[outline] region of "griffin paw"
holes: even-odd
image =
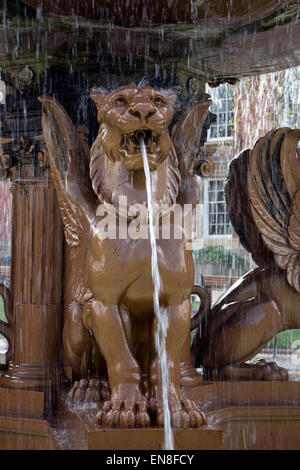
[[[206,419],[205,415],[197,406],[194,402],[186,399],[182,399],[179,403],[170,403],[171,424],[174,429],[184,428],[182,429],[191,428],[197,428],[202,426],[206,424]],[[158,427],[164,427],[164,410],[160,402],[155,405],[156,422]],[[152,411],[154,407],[154,405],[152,402]]]
[[[243,363],[236,365],[225,366],[219,369],[213,369],[208,372],[208,377],[214,380],[256,380],[265,381],[283,381],[288,380],[289,375],[287,370],[279,366],[274,362],[268,362],[263,359],[259,359],[249,363]]]
[[[124,427],[128,428],[141,427],[148,427],[150,424],[150,418],[147,409],[147,401],[138,402],[134,402],[130,400],[114,400],[112,401],[105,401],[102,407],[98,412],[95,419],[96,424],[111,427]]]
[[[110,395],[109,385],[106,381],[93,378],[91,379],[82,379],[79,381],[75,381],[67,397],[67,403],[72,406],[81,405],[91,407],[99,406],[101,399],[109,399]]]

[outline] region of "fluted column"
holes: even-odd
[[[56,386],[62,373],[61,360],[62,348],[61,344],[63,316],[62,307],[63,235],[61,218],[58,209],[55,190],[47,169],[41,168],[36,155],[32,155],[18,168],[19,176],[14,180],[13,191],[12,261],[11,280],[11,327],[12,333],[11,358],[7,372],[2,378],[1,386],[5,387],[25,389],[41,389],[51,386]]]

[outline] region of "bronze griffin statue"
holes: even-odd
[[[201,325],[194,338],[192,349],[193,362],[195,366],[203,365],[208,376],[216,379],[285,380],[289,377],[287,371],[271,362],[244,363],[260,352],[273,336],[284,330],[300,328],[300,165],[297,147],[300,136],[300,131],[287,128],[282,128],[270,132],[259,140],[252,150],[246,150],[231,161],[227,183],[225,189],[227,205],[232,224],[242,244],[251,254],[258,267],[245,275],[230,288],[213,306],[201,320]]]
[[[54,98],[40,97],[43,107],[43,128],[65,232],[65,314],[63,335],[65,362],[71,366],[75,380],[68,396],[71,403],[97,404],[96,422],[103,425],[127,427],[156,425],[163,426],[164,416],[159,362],[154,343],[157,320],[154,315],[150,241],[141,237],[124,236],[123,229],[135,222],[137,213],[130,211],[132,206],[145,207],[147,200],[141,143],[143,137],[150,169],[154,203],[171,213],[175,205],[195,207],[199,200],[199,190],[191,164],[193,152],[197,149],[210,102],[206,99],[187,110],[169,133],[176,105],[176,96],[171,90],[159,91],[151,87],[131,85],[108,93],[92,88],[90,96],[97,105],[99,128],[98,135],[91,149],[84,145],[66,112]],[[175,216],[170,218],[172,235],[166,240],[162,235],[162,224],[159,218],[158,261],[163,287],[159,304],[168,311],[169,324],[166,343],[170,376],[169,401],[173,427],[200,427],[206,419],[194,402],[189,401],[182,391],[182,384],[198,384],[201,378],[193,367],[203,366],[208,378],[228,379],[284,380],[288,378],[287,371],[273,363],[246,364],[273,336],[286,329],[300,328],[299,308],[300,304],[300,169],[297,148],[300,132],[284,128],[271,132],[257,142],[253,149],[244,151],[231,163],[225,192],[230,218],[243,246],[251,253],[258,267],[241,278],[211,308],[207,289],[193,285],[194,271],[192,252],[185,249],[188,238]],[[107,216],[114,218],[114,236],[99,236]],[[190,293],[199,294],[201,306],[195,317],[191,319]],[[196,328],[196,333],[190,350],[190,331]],[[173,235],[178,228],[183,232],[179,238]],[[125,203],[120,206],[120,198],[125,198]]]
[[[131,205],[146,205],[147,198],[140,138],[144,138],[152,179],[153,201],[170,209],[176,204],[194,206],[199,200],[198,186],[190,169],[191,153],[197,148],[210,101],[200,102],[186,112],[173,128],[171,137],[168,130],[176,107],[176,95],[170,91],[161,92],[149,86],[137,87],[132,85],[110,92],[92,89],[90,95],[98,109],[99,132],[90,152],[86,151],[68,115],[56,100],[46,96],[39,98],[43,106],[43,127],[52,173],[64,226],[66,243],[65,258],[65,314],[63,335],[65,360],[79,381],[75,381],[69,395],[70,402],[88,403],[95,401],[99,408],[95,422],[109,426],[149,426],[151,421],[162,427],[164,420],[159,363],[153,340],[156,322],[153,311],[153,284],[151,274],[151,249],[149,239],[121,237],[121,228],[134,222],[135,215],[130,213]],[[203,306],[207,295],[204,289],[193,287],[194,271],[192,252],[185,249],[185,237],[182,230],[182,238],[157,239],[159,269],[163,286],[160,305],[168,310],[169,325],[166,342],[170,374],[169,402],[173,427],[198,427],[204,423],[204,415],[195,404],[184,397],[181,390],[181,376],[197,376],[190,361],[191,293],[195,292],[203,296]],[[116,237],[99,237],[99,227],[108,213],[116,219]],[[119,197],[126,197],[126,205],[120,208]],[[171,226],[175,229],[175,222],[171,218]],[[192,329],[197,319],[193,318]]]

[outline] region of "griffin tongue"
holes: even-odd
[[[157,145],[156,142],[152,142],[150,150],[151,150],[151,153],[156,153],[157,149]]]

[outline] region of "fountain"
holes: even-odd
[[[274,1],[233,1],[189,2],[163,1],[150,9],[144,1],[133,2],[114,1],[108,6],[99,0],[90,3],[58,1],[17,0],[5,3],[1,11],[4,46],[0,51],[1,79],[1,176],[12,181],[12,258],[10,287],[0,284],[7,322],[1,321],[0,328],[10,344],[5,364],[0,367],[0,447],[19,449],[156,449],[299,448],[299,383],[290,381],[285,370],[273,364],[245,364],[280,330],[299,327],[299,164],[296,150],[300,132],[285,128],[269,133],[231,163],[226,190],[227,202],[232,223],[245,248],[251,252],[258,268],[238,281],[211,309],[209,292],[203,287],[195,285],[188,216],[200,200],[196,175],[207,175],[211,165],[202,150],[213,115],[208,110],[211,103],[205,91],[205,84],[235,83],[241,77],[298,65],[298,3],[292,1],[281,7]],[[191,320],[190,294],[200,297],[201,307]],[[205,367],[204,379],[194,367]],[[191,351],[190,330],[195,332]],[[164,238],[166,227],[172,234]]]
[[[168,359],[167,354],[166,342],[168,326],[168,313],[166,309],[161,309],[159,299],[162,292],[161,280],[159,270],[157,255],[157,250],[154,226],[154,221],[152,199],[152,190],[151,179],[146,146],[144,140],[141,138],[140,143],[142,152],[144,169],[146,182],[147,198],[147,203],[149,218],[149,227],[151,246],[151,259],[152,277],[154,285],[154,313],[156,317],[157,325],[155,333],[155,341],[156,349],[160,362],[160,369],[162,390],[164,417],[165,443],[164,448],[174,450],[174,440],[171,421],[168,396],[170,384],[169,377]]]

